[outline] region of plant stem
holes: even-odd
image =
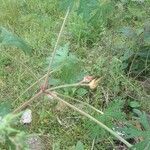
[[[73,98],[69,96],[63,95],[64,94],[55,93],[58,95],[68,98],[81,103],[82,104],[87,106],[92,109],[101,114],[105,114],[103,112],[97,109],[91,105],[87,103],[74,98]]]
[[[21,95],[22,96],[34,86],[40,82],[41,80],[45,78],[47,74],[46,74],[43,76],[35,82],[25,90],[23,90],[25,91],[21,93],[20,96],[19,96],[12,102],[16,102],[18,99],[21,99]],[[59,67],[51,71],[50,74],[51,74],[59,69],[61,66],[59,66]]]
[[[43,76],[35,82],[25,90],[23,90],[25,91],[21,93],[19,97],[16,98],[14,102],[18,100],[19,98],[20,100],[22,96],[34,86],[38,83],[44,78],[46,77],[46,74]]]
[[[28,104],[32,102],[37,98],[44,92],[41,91],[39,92],[32,97],[32,98],[25,102],[20,106],[13,111],[14,114],[20,111],[25,108]]]
[[[94,149],[95,139],[94,137],[92,144],[91,150],[93,150]]]
[[[47,88],[48,84],[48,80],[51,68],[52,64],[54,60],[54,58],[56,54],[56,49],[57,51],[58,44],[60,40],[60,38],[62,34],[66,21],[69,14],[70,8],[69,10],[69,7],[67,11],[64,19],[59,33],[57,39],[54,49],[52,55],[52,57],[49,63],[47,75],[45,79],[44,86],[44,88]]]
[[[76,83],[72,84],[67,84],[54,87],[48,89],[45,91],[50,91],[58,89],[71,87],[84,86],[88,86],[88,84]]]
[[[116,133],[111,129],[109,128],[101,122],[96,119],[87,113],[82,110],[81,110],[78,108],[69,103],[55,95],[56,94],[50,93],[47,94],[51,96],[52,96],[56,99],[62,102],[68,106],[69,107],[78,112],[84,116],[88,118],[97,124],[101,127],[105,129],[106,130],[115,137],[122,142],[129,148],[133,147],[132,146],[130,143]]]

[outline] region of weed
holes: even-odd
[[[148,103],[143,100],[149,97],[142,88],[140,82],[144,83],[149,76],[149,27],[148,23],[149,5],[149,1],[139,2],[141,1],[96,1],[75,0],[71,3],[67,0],[60,3],[65,9],[69,6],[71,10],[70,18],[65,26],[69,10],[66,16],[57,40],[55,40],[59,27],[59,18],[63,16],[62,10],[58,8],[60,1],[55,0],[50,2],[46,1],[17,1],[3,1],[1,6],[3,12],[0,18],[2,26],[0,36],[1,51],[0,62],[1,67],[0,71],[1,101],[11,101],[12,108],[16,108],[13,113],[19,112],[26,107],[30,107],[33,113],[33,120],[28,127],[23,127],[31,133],[39,133],[43,136],[53,136],[53,148],[60,149],[97,149],[116,148],[120,146],[119,140],[129,147],[135,144],[135,149],[141,149],[148,148],[149,143],[147,114],[137,109],[143,109],[149,112]],[[82,79],[87,75],[91,76],[93,80],[86,83]],[[138,131],[133,121],[133,116],[136,117],[135,122],[141,126]],[[139,140],[135,136],[140,134],[144,136]],[[54,46],[52,57],[47,57],[51,51]],[[120,123],[123,127],[119,132],[118,129]],[[2,143],[4,148],[8,146],[8,143]],[[8,130],[6,129],[5,135],[9,137]],[[85,118],[80,117],[77,112],[85,116]],[[15,127],[20,128],[16,125],[11,129],[16,131]],[[75,110],[75,112],[70,111],[68,108]],[[123,136],[121,131],[125,133],[126,137]],[[17,130],[18,134],[24,132]],[[67,33],[62,31],[67,28]],[[64,39],[60,42],[61,35]],[[16,138],[21,136],[15,134]],[[4,108],[8,106],[0,105]],[[21,134],[22,138],[26,134]],[[137,103],[140,102],[141,108]],[[49,62],[49,68],[46,67]],[[25,102],[24,99],[30,99]],[[128,123],[127,129],[126,127],[126,122]],[[17,50],[22,48],[22,51]],[[87,137],[88,133],[91,136]],[[29,56],[24,54],[30,54]],[[17,141],[18,143],[23,141]]]

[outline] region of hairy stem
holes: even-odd
[[[45,79],[44,86],[46,89],[48,85],[48,80],[51,68],[52,64],[54,60],[54,58],[56,54],[56,52],[58,45],[59,42],[64,28],[67,18],[69,14],[70,8],[69,10],[69,7],[67,11],[64,19],[59,33],[57,39],[54,49],[52,55],[52,57],[49,63],[47,75]]]
[[[84,86],[88,86],[88,84],[83,84],[79,82],[80,83],[68,84],[62,85],[50,88],[45,91],[50,91],[63,88],[73,87]]]
[[[101,122],[96,119],[87,113],[71,104],[60,98],[54,94],[52,93],[47,94],[51,96],[52,96],[56,99],[62,102],[68,106],[69,107],[78,112],[84,116],[88,118],[97,124],[101,127],[106,130],[115,137],[122,142],[129,148],[133,147],[132,146],[130,143],[120,136],[115,132],[111,129],[109,128]]]

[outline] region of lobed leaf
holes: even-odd
[[[58,85],[58,81],[60,83],[73,83],[78,81],[76,80],[82,79],[83,72],[81,70],[81,65],[78,58],[73,54],[74,53],[69,52],[69,45],[67,44],[65,45],[64,46],[59,48],[56,52],[56,53],[53,64],[52,65],[52,69],[56,68],[60,66],[61,66],[61,69],[60,69],[55,77],[55,79],[53,79],[54,83],[57,83]]]
[[[23,40],[21,38],[10,32],[6,29],[2,27],[0,27],[0,45],[14,46],[22,50],[23,50],[23,52],[27,54],[31,54],[32,50],[30,46]]]

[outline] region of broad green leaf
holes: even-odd
[[[124,27],[120,29],[119,32],[120,32],[125,36],[129,38],[132,38],[136,36],[136,34],[132,28],[130,27]]]
[[[76,92],[78,96],[83,96],[89,92],[87,90],[83,88],[78,88],[80,89],[76,89],[78,90],[74,92]]]
[[[32,50],[30,46],[23,40],[19,37],[5,29],[6,28],[0,27],[0,45],[13,46],[14,46],[22,50],[23,50],[23,52],[27,54],[31,54]]]
[[[140,117],[140,121],[143,126],[145,129],[146,130],[150,130],[150,126],[147,116],[145,112],[143,112],[143,113]]]
[[[119,130],[123,131],[126,135],[127,140],[128,139],[138,137],[142,137],[147,138],[150,134],[150,130],[146,131],[139,130],[135,127],[131,125],[128,127],[126,127],[122,129]]]
[[[61,85],[61,80],[60,79],[52,78],[52,76],[49,80],[49,84],[55,86],[59,85],[60,83]]]
[[[122,109],[124,105],[124,101],[121,99],[119,98],[111,102],[110,103],[104,112],[104,114],[102,115],[96,114],[94,117],[98,120],[106,125],[111,128],[114,127],[113,122],[113,120],[118,120],[118,121],[120,120],[125,121],[125,115],[122,111]],[[101,137],[99,138],[104,138],[106,137],[108,133],[100,127],[94,123],[89,121],[90,120],[88,120],[85,126],[89,131],[90,129],[90,135],[92,138]]]
[[[91,0],[93,1],[89,0],[80,0],[79,3],[79,7],[77,12],[79,12],[77,13],[82,15],[84,20],[89,21],[93,15],[93,11],[96,9],[99,4],[99,1],[97,0]]]
[[[11,110],[11,108],[10,103],[6,102],[2,102],[4,103],[0,103],[0,117],[3,117],[8,114]]]
[[[83,72],[81,70],[81,65],[78,58],[73,54],[70,52],[69,51],[69,45],[68,44],[64,45],[65,46],[59,48],[56,53],[53,64],[52,65],[52,69],[56,68],[60,66],[61,66],[61,68],[57,73],[55,77],[56,80],[58,78],[61,83],[72,83],[76,82],[82,78]]]
[[[145,140],[134,145],[131,149],[134,150],[149,150],[150,148],[150,139],[149,138],[145,139]]]
[[[52,68],[56,68],[60,66],[69,66],[70,65],[70,61],[75,64],[78,60],[77,57],[69,52],[69,46],[70,45],[66,44],[65,45],[61,47],[56,51],[56,56],[55,54],[54,60],[52,66]],[[49,62],[51,58],[48,58],[48,62]]]
[[[76,145],[75,150],[84,150],[84,146],[82,142],[80,141],[78,141]]]
[[[136,108],[140,107],[140,106],[139,102],[135,101],[131,101],[129,105],[131,106],[129,107]]]
[[[53,144],[53,146],[54,150],[61,150],[60,145],[60,141],[57,141],[57,142]]]
[[[60,8],[64,10],[65,10],[69,7],[72,8],[77,0],[62,0],[64,1],[60,1]]]
[[[137,109],[133,109],[133,112],[137,114],[139,118],[139,121],[143,126],[145,130],[150,130],[150,124],[149,124],[147,116],[145,112],[141,112],[141,111]]]

